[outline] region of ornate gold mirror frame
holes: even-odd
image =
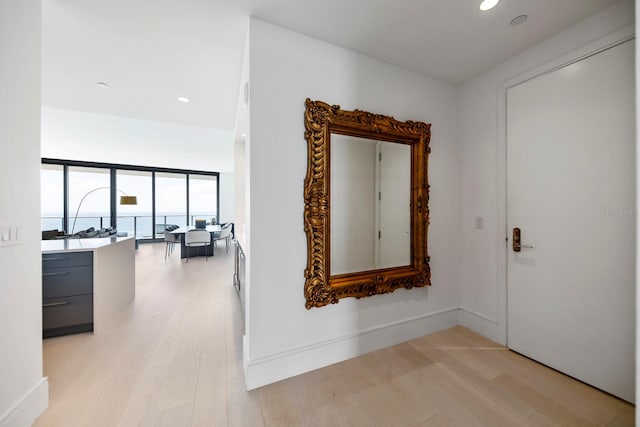
[[[410,121],[401,122],[391,117],[357,110],[351,111],[342,110],[338,105],[331,106],[323,102],[305,99],[305,138],[308,144],[308,162],[304,188],[304,226],[307,237],[308,257],[305,273],[305,286],[306,308],[319,307],[338,302],[340,298],[351,297],[358,298],[391,292],[399,288],[423,287],[431,284],[427,238],[429,219],[428,155],[430,151],[430,124]],[[410,239],[411,265],[330,276],[330,257],[330,154],[332,133],[411,145],[411,197],[410,208],[411,234]]]

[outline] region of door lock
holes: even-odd
[[[521,232],[520,228],[515,227],[517,228],[513,228],[512,239],[512,247],[514,252],[521,252],[521,248],[532,249],[533,247],[534,246],[525,245],[521,244]]]

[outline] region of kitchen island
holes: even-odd
[[[43,337],[49,337],[89,331],[99,333],[105,330],[116,315],[130,304],[135,295],[135,239],[131,237],[108,237],[98,238],[48,240],[42,241],[43,305]]]

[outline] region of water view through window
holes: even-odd
[[[59,230],[69,234],[81,232],[92,227],[96,230],[113,227],[120,236],[134,236],[138,239],[163,238],[166,225],[186,226],[194,224],[195,219],[204,219],[209,223],[218,221],[218,174],[214,172],[198,172],[142,167],[45,159],[41,169],[41,230]],[[118,203],[122,195],[136,196],[137,205],[122,205]],[[68,190],[65,195],[65,176]],[[65,197],[67,202],[65,214]]]
[[[134,235],[138,238],[153,238],[152,225],[152,172],[124,170],[118,170],[116,173],[116,186],[118,190],[117,198],[120,194],[133,195],[137,196],[137,205],[121,205],[117,204],[116,208],[117,214],[117,228],[118,232],[125,232],[129,235]]]
[[[97,230],[111,226],[110,205],[110,171],[107,169],[79,167],[71,166],[69,170],[69,216],[67,228],[71,234],[79,230],[85,230],[92,227]]]
[[[65,226],[63,222],[64,208],[64,178],[62,165],[53,165],[43,164],[41,171],[41,203],[42,209],[41,224],[42,230],[64,230]]]
[[[166,226],[170,225],[187,226],[187,204],[186,181],[186,175],[182,174],[164,173],[156,173],[156,184],[155,188],[156,206],[156,233],[158,237],[162,237]]]
[[[217,210],[217,176],[212,176],[189,174],[189,198],[190,204],[189,208],[190,216],[190,224],[194,224],[195,219],[204,219],[209,223],[214,222],[218,223],[215,213]]]

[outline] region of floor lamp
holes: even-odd
[[[80,208],[81,208],[82,204],[87,196],[92,193],[99,190],[104,189],[109,189],[112,187],[99,187],[91,190],[84,195],[81,200],[76,211],[71,232],[70,234],[74,233],[76,223]],[[128,195],[121,190],[117,189],[116,190],[123,194],[120,198],[120,205],[137,205],[137,197]]]

